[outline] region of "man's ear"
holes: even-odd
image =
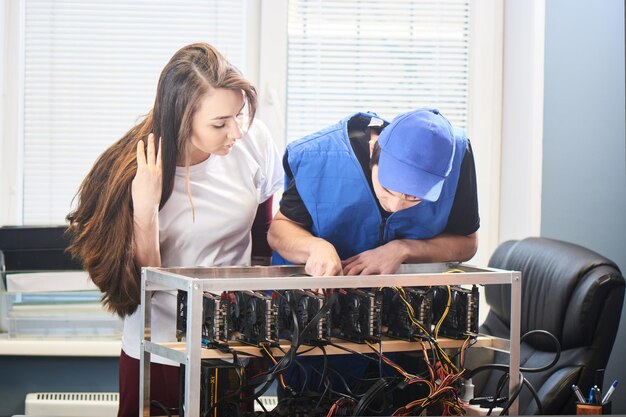
[[[375,144],[377,142],[378,138],[378,134],[375,132],[371,130],[370,131],[370,135],[369,146],[370,158],[372,157]]]

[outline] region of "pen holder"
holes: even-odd
[[[576,402],[576,415],[611,415],[611,401],[606,402],[605,404],[587,403],[582,403]]]

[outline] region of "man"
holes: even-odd
[[[395,272],[402,263],[466,261],[476,253],[479,222],[474,161],[470,144],[463,131],[453,129],[448,120],[435,109],[418,109],[397,116],[390,125],[373,114],[359,113],[344,119],[338,123],[288,145],[283,160],[286,177],[284,193],[268,234],[268,241],[274,252],[273,264],[293,263],[305,265],[306,272],[312,275],[386,274]],[[288,385],[297,390],[307,387],[313,390],[323,386],[321,379],[330,381],[334,390],[345,392],[358,392],[373,365],[367,357],[355,355],[336,355],[323,360],[319,357],[304,357],[284,375]],[[393,358],[402,366],[414,366],[415,359],[401,355]]]
[[[269,245],[275,250],[274,263],[305,264],[306,272],[312,275],[386,274],[395,272],[402,263],[467,261],[476,253],[479,222],[474,161],[470,144],[463,131],[453,128],[446,118],[435,109],[418,109],[397,116],[390,125],[372,114],[360,113],[347,118],[336,124],[288,145],[283,160],[286,176],[286,188],[268,234]]]

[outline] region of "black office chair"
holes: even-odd
[[[542,372],[523,372],[524,376],[536,390],[545,414],[575,414],[575,396],[571,388],[572,384],[578,384],[584,396],[595,383],[595,371],[606,367],[614,342],[619,324],[624,296],[625,280],[616,264],[591,250],[570,243],[544,238],[528,238],[523,240],[503,242],[496,250],[489,261],[489,266],[500,269],[522,271],[522,300],[521,323],[522,335],[529,331],[537,329],[547,330],[557,338],[561,346],[560,358],[552,368]],[[486,299],[491,308],[485,321],[480,329],[481,333],[508,338],[510,323],[510,294],[508,285],[487,285],[485,289]],[[555,357],[555,342],[548,337],[534,335],[521,343],[520,367],[537,368],[550,363]],[[493,395],[503,372],[489,371],[475,377],[477,395]],[[521,414],[538,414],[538,408],[529,389],[522,389],[519,410]],[[494,363],[508,363],[508,355],[496,352],[493,357]]]

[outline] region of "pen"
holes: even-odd
[[[572,388],[580,403],[586,403],[586,402],[581,392],[577,385],[573,384],[575,385],[572,385]]]
[[[610,398],[618,383],[618,380],[615,380],[609,388],[606,393],[603,399],[602,400],[602,404],[605,404]]]
[[[591,387],[588,396],[588,403],[593,404],[595,400],[595,387]]]
[[[600,388],[596,385],[594,385],[594,403],[597,404],[601,404],[601,392]]]

